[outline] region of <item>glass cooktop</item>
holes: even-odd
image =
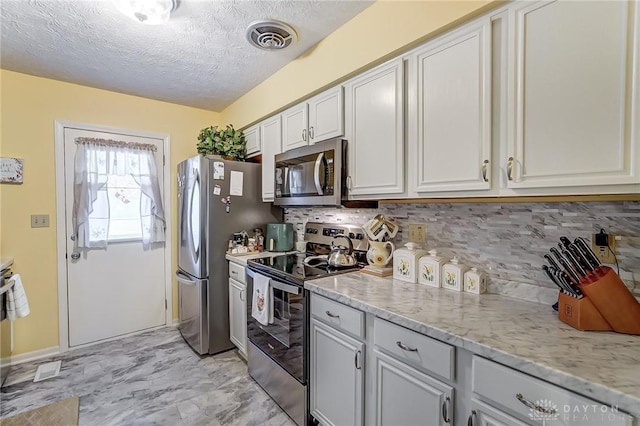
[[[317,278],[359,270],[364,265],[359,265],[343,268],[339,268],[331,267],[325,264],[314,266],[309,266],[304,264],[304,260],[308,255],[304,253],[295,253],[266,258],[261,258],[248,260],[248,265],[250,269],[272,276],[292,282],[298,285],[302,285],[304,281]]]

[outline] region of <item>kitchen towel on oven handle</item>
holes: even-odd
[[[274,322],[273,307],[273,290],[270,284],[270,278],[258,273],[255,273],[253,279],[253,289],[251,314],[260,324],[267,325]]]
[[[21,279],[20,274],[14,274],[9,279],[9,289],[7,293],[6,303],[7,317],[11,322],[17,318],[23,318],[30,314],[30,310],[26,294]]]

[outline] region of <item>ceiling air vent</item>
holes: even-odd
[[[246,32],[246,36],[249,43],[258,48],[265,50],[280,50],[285,48],[296,42],[297,38],[296,32],[288,25],[284,23],[276,21],[256,21],[249,25]]]

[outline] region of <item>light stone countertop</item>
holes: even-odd
[[[0,258],[0,270],[3,270],[9,267],[14,263],[14,259],[12,258]]]
[[[355,272],[305,282],[305,287],[311,291],[469,351],[604,403],[616,405],[623,411],[640,417],[640,337],[610,332],[582,332],[561,322],[550,306],[492,294],[474,295],[407,283],[389,278],[381,278]]]
[[[225,259],[230,261],[243,266],[247,266],[247,261],[251,259],[270,257],[293,253],[296,253],[296,251],[284,252],[271,252],[266,251],[262,252],[258,252],[249,254],[237,255],[239,254],[225,254]]]

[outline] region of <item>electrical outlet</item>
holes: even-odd
[[[603,234],[599,233],[597,234],[592,234],[591,243],[592,248],[594,252],[599,259],[602,263],[611,264],[615,264],[615,256],[614,256],[616,244],[616,238],[613,234]],[[602,235],[606,235],[606,239],[604,236]]]
[[[409,224],[409,241],[417,243],[426,243],[426,224]]]
[[[49,215],[47,214],[42,214],[40,215],[31,215],[31,227],[34,228],[49,227]]]

